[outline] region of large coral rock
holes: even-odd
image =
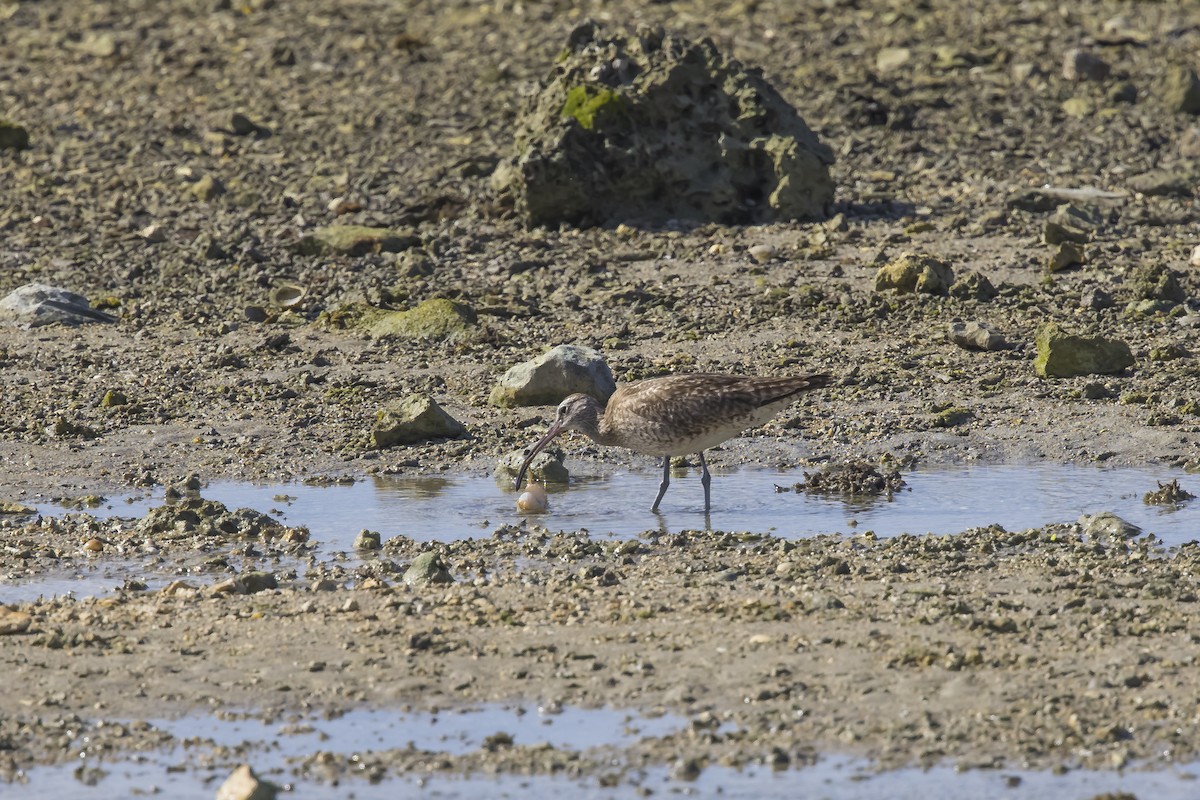
[[[518,212],[530,225],[601,224],[625,221],[660,223],[672,218],[737,223],[823,217],[833,198],[834,186],[828,171],[834,154],[759,72],[721,54],[708,38],[697,43],[664,34],[661,29],[641,28],[633,38],[602,36],[590,21],[573,30],[561,59],[539,93],[532,97],[519,122],[516,155],[497,169],[492,185],[513,195]]]

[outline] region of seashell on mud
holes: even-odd
[[[524,492],[517,498],[517,508],[522,511],[531,512],[542,512],[546,510],[548,505],[548,497],[544,487],[531,481],[526,486]]]
[[[274,305],[285,308],[289,308],[298,304],[306,294],[306,290],[302,287],[289,284],[283,284],[272,289],[270,296],[270,300]]]

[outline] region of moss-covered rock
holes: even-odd
[[[379,316],[366,316],[367,331],[376,338],[434,339],[458,338],[470,332],[476,324],[476,315],[469,306],[443,298],[437,298],[423,302],[414,308],[406,311],[386,312]]]
[[[1091,374],[1111,374],[1120,372],[1134,364],[1135,360],[1129,346],[1121,340],[1098,337],[1086,337],[1064,332],[1054,322],[1040,328],[1036,338],[1037,354],[1035,360],[1035,372],[1040,377],[1068,377]]]
[[[735,223],[823,217],[834,196],[829,170],[833,154],[761,74],[720,53],[709,39],[696,43],[643,26],[631,37],[603,37],[592,22],[584,22],[571,33],[568,44],[540,92],[531,97],[518,122],[516,153],[493,173],[493,186],[511,196],[520,215],[531,225],[602,224],[629,220],[656,224],[674,218]]]
[[[382,449],[401,444],[410,444],[433,439],[457,438],[467,433],[464,426],[444,411],[432,398],[422,395],[411,395],[396,405],[377,412],[375,427],[372,434],[374,447]]]
[[[1139,268],[1135,271],[1130,282],[1135,299],[1164,301],[1172,306],[1185,301],[1188,295],[1180,283],[1182,275],[1163,264],[1150,264]]]
[[[893,290],[902,293],[947,294],[949,287],[954,281],[952,268],[944,262],[930,255],[914,253],[904,253],[898,258],[880,268],[875,277],[875,291]]]
[[[453,583],[454,580],[440,554],[433,552],[427,552],[416,557],[404,574],[402,579],[405,584],[411,586],[417,586],[431,584],[444,584]]]
[[[24,150],[30,147],[29,134],[24,127],[10,121],[0,118],[0,149]]]
[[[1183,66],[1173,66],[1168,69],[1157,89],[1157,94],[1169,110],[1192,114],[1200,114],[1200,78],[1194,70]]]
[[[331,225],[316,229],[301,239],[297,245],[297,252],[306,255],[338,255],[357,256],[381,252],[401,252],[418,245],[421,239],[415,232],[410,230],[351,225]]]

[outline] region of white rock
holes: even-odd
[[[538,358],[510,368],[492,391],[489,402],[495,405],[508,407],[556,404],[569,395],[575,393],[585,393],[604,403],[616,389],[615,380],[602,355],[594,349],[572,345],[558,345]]]
[[[757,263],[762,264],[766,263],[776,257],[776,248],[768,244],[757,244],[748,248],[748,253]]]
[[[1190,264],[1196,267],[1200,267],[1200,245],[1197,245],[1193,250],[1190,259]]]
[[[92,322],[115,322],[116,318],[103,312],[92,309],[86,297],[64,289],[44,284],[33,283],[19,287],[0,300],[0,318],[5,318],[19,325],[34,327],[54,323],[74,325]]]
[[[216,800],[275,800],[278,788],[272,783],[260,780],[254,773],[249,765],[243,764],[234,770],[218,790],[216,794]]]

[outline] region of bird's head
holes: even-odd
[[[586,394],[577,393],[569,396],[562,401],[557,408],[555,418],[547,432],[529,451],[520,468],[515,484],[518,489],[523,485],[526,472],[533,459],[556,437],[563,432],[572,430],[582,432],[594,439],[597,435],[598,419],[601,409],[599,402]]]

